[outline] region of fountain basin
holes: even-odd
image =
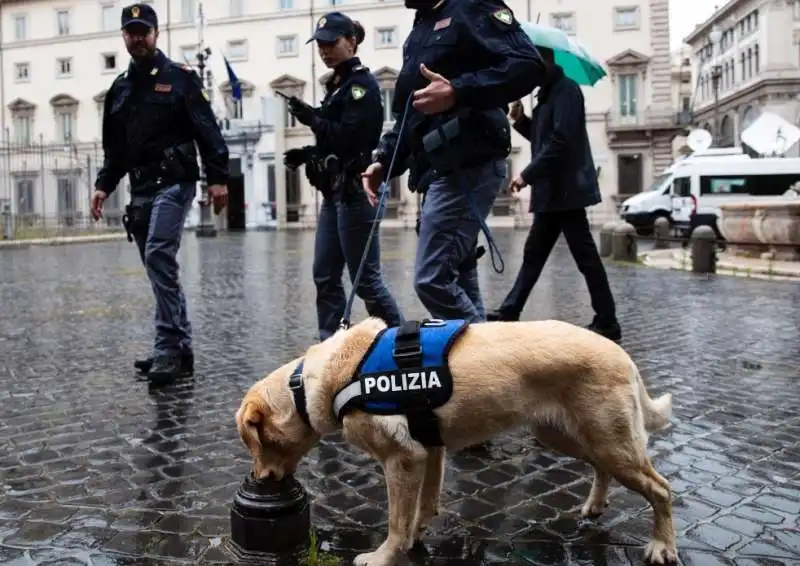
[[[787,197],[763,202],[733,202],[719,205],[720,211],[718,226],[725,239],[729,241],[728,250],[731,254],[746,257],[764,257],[767,253],[770,258],[783,261],[800,261],[800,198]]]

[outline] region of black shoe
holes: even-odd
[[[587,326],[588,329],[593,331],[612,341],[617,342],[621,341],[621,328],[616,320],[610,321],[604,321],[595,317],[591,324]]]
[[[180,354],[159,355],[153,359],[153,363],[147,375],[149,382],[156,384],[169,383],[183,376],[183,370],[182,357]]]
[[[512,315],[498,309],[497,310],[487,311],[487,321],[519,321],[519,315]]]
[[[181,361],[182,365],[181,376],[191,376],[194,372],[194,360],[193,351],[188,350],[181,353]],[[146,375],[150,372],[154,362],[154,358],[150,357],[149,358],[136,360],[134,362],[134,367],[142,374]]]

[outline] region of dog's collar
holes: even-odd
[[[298,414],[303,421],[308,427],[313,429],[310,420],[307,408],[306,396],[304,386],[303,377],[304,361],[302,358],[298,365],[290,376],[288,383],[289,389],[292,391],[294,403]]]

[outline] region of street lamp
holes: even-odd
[[[199,75],[204,88],[208,87],[206,91],[209,98],[209,104],[213,104],[211,97],[213,94],[213,84],[212,73],[210,69],[207,70],[207,63],[211,53],[211,49],[204,44],[204,31],[205,21],[203,8],[203,4],[201,1],[198,6],[198,20],[197,24],[198,38],[198,49],[196,56]],[[199,224],[195,229],[195,235],[198,237],[217,237],[217,231],[212,219],[211,212],[211,203],[209,197],[207,180],[204,175],[201,179],[201,199],[199,203],[200,211],[200,220]]]
[[[709,34],[709,39],[710,43],[712,60],[715,60],[711,70],[711,77],[714,100],[713,117],[712,145],[719,143],[719,129],[718,112],[719,90],[719,85],[722,75],[722,67],[716,58],[722,35],[716,23]]]

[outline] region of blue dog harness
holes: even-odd
[[[410,435],[425,446],[443,446],[437,418],[433,411],[446,403],[452,395],[453,383],[448,361],[449,352],[455,342],[469,325],[465,320],[425,320],[405,322],[402,326],[385,329],[379,333],[362,359],[350,383],[333,397],[333,413],[340,422],[349,411],[359,410],[370,414],[407,416]],[[302,361],[289,380],[300,415],[306,420],[305,395],[302,391],[302,374]]]

